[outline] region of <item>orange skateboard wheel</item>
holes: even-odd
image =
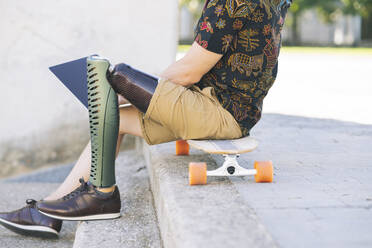
[[[255,180],[257,183],[260,182],[272,182],[273,180],[273,168],[272,161],[255,161],[254,163],[254,167],[257,171],[257,173],[255,176]]]
[[[176,141],[176,155],[189,155],[189,143],[188,145],[187,141],[183,140],[180,140]]]
[[[189,184],[192,185],[202,185],[207,184],[207,164],[205,163],[199,163],[191,162],[189,165]]]

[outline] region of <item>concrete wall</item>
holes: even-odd
[[[76,156],[88,139],[88,114],[84,108],[54,76],[48,69],[49,66],[96,53],[110,59],[113,64],[124,62],[152,74],[159,73],[175,60],[177,43],[178,9],[178,0],[144,0],[140,1],[120,0],[101,1],[97,0],[67,0],[61,1],[39,0],[20,0],[14,1],[0,0],[0,79],[0,116],[1,120],[0,137],[0,174],[14,171],[20,168],[39,164],[52,163]]]

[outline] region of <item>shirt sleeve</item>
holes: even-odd
[[[204,48],[212,52],[220,54],[225,54],[229,49],[234,49],[234,43],[236,43],[236,36],[239,30],[241,30],[245,23],[247,18],[250,14],[249,8],[245,5],[237,6],[237,5],[235,0],[210,0],[206,3],[201,16],[195,29],[195,41]]]

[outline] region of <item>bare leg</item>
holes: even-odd
[[[86,182],[89,177],[90,173],[91,153],[91,145],[89,140],[87,145],[81,154],[75,165],[69,174],[64,181],[58,188],[58,189],[44,199],[45,200],[53,200],[58,199],[72,191],[80,185],[79,178],[83,177]],[[116,155],[118,155],[119,150],[121,142],[124,136],[123,134],[118,136],[118,139]]]
[[[63,183],[59,186],[57,190],[45,198],[43,200],[53,200],[58,199],[72,191],[80,185],[79,178],[84,177],[85,180],[88,180],[90,172],[91,154],[91,147],[89,142],[83,151],[75,165],[68,176],[66,178]],[[140,125],[140,121],[138,115],[138,110],[134,107],[128,107],[124,108],[120,108],[120,121],[118,141],[117,145],[116,156],[118,155],[121,142],[123,138],[126,133],[141,137],[142,137],[142,133]]]
[[[139,110],[133,106],[129,106],[131,107],[121,108],[119,109],[120,113],[120,119],[119,134],[129,134],[140,137],[143,137],[140,122],[139,114]]]

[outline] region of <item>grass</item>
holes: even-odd
[[[372,48],[349,47],[292,47],[284,46],[282,49],[283,52],[287,52],[292,53],[290,52],[297,53],[319,53],[338,54],[368,54],[372,54]]]
[[[349,54],[362,55],[360,54],[372,55],[372,48],[346,47],[293,47],[285,46],[282,48],[282,52],[295,53],[317,53],[338,54]],[[178,48],[178,52],[187,52],[187,51],[190,47],[190,45],[179,45]]]
[[[192,45],[178,45],[178,51],[176,52],[187,52],[188,50],[191,46]]]

